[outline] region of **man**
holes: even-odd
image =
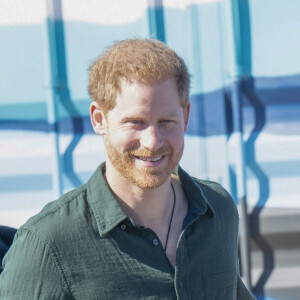
[[[244,286],[238,274],[237,249],[238,216],[234,202],[225,190],[218,184],[193,178],[177,165],[182,155],[190,108],[189,95],[189,75],[183,60],[174,52],[159,41],[134,39],[118,42],[106,51],[90,68],[89,91],[93,101],[90,107],[91,122],[95,132],[104,136],[106,151],[106,162],[101,165],[86,184],[64,195],[58,200],[51,203],[19,229],[13,245],[4,261],[4,271],[0,281],[0,299],[219,299],[255,299]]]

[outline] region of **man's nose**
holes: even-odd
[[[143,130],[142,135],[140,141],[141,145],[145,148],[150,149],[148,150],[154,151],[158,150],[162,145],[163,144],[162,137],[157,127],[155,126],[150,126]]]

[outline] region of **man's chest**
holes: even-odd
[[[128,252],[131,242],[129,239],[127,245],[123,245],[110,238],[100,240],[99,245],[95,245],[90,250],[75,257],[71,254],[73,258],[69,256],[70,263],[66,262],[65,267],[71,287],[75,299],[143,299],[146,295],[150,296],[157,295],[157,299],[172,299],[176,298],[174,286],[174,276],[173,271],[166,257],[159,255],[154,242],[149,242],[148,247],[141,247],[137,244]]]
[[[227,291],[232,293],[237,274],[235,256],[231,248],[223,244],[221,248],[216,248],[219,243],[213,231],[209,232],[200,231],[183,233],[180,239],[176,254],[177,265],[175,271],[172,267],[156,234],[150,230],[138,230],[133,232],[129,230],[118,229],[106,237],[82,240],[77,249],[71,249],[69,253],[63,253],[63,268],[74,295],[76,299],[117,299],[121,298],[128,299],[146,299],[149,295],[149,299],[175,299],[177,294],[178,299],[205,299],[209,288],[215,290],[215,284],[218,290],[228,286]],[[223,299],[235,299],[229,297]],[[215,283],[210,286],[210,282]]]

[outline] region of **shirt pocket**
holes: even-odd
[[[215,274],[211,274],[206,276],[204,281],[205,295],[206,295],[205,299],[210,300],[236,300],[237,278],[237,274],[236,269],[229,271]]]

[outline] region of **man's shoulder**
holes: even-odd
[[[220,197],[225,198],[231,201],[232,199],[232,198],[228,191],[219,183],[215,181],[205,180],[194,177],[192,177],[194,180],[203,191],[204,193],[208,193],[208,194],[212,193],[216,193],[220,195]]]
[[[220,184],[217,182],[198,178],[190,174],[186,171],[180,166],[178,166],[178,167],[175,171],[175,175],[179,175],[180,180],[183,185],[187,188],[196,191],[199,189],[199,193],[200,192],[205,196],[206,194],[210,195],[214,194],[215,195],[220,195],[220,197],[228,199],[231,202],[232,198],[225,188]],[[199,187],[195,189],[194,190],[195,183]]]
[[[237,214],[237,209],[236,204],[229,192],[219,183],[214,181],[200,179],[195,177],[192,177],[193,181],[198,185],[205,199],[208,204],[213,210],[216,213],[221,212],[219,213],[224,214],[227,212],[230,214],[235,213],[233,214]]]
[[[64,194],[60,198],[45,205],[41,211],[37,214],[30,218],[25,224],[21,226],[19,231],[28,230],[33,231],[45,236],[61,232],[65,232],[69,230],[72,226],[76,226],[76,223],[81,220],[80,215],[84,214],[88,208],[87,197],[87,188],[85,184]]]

